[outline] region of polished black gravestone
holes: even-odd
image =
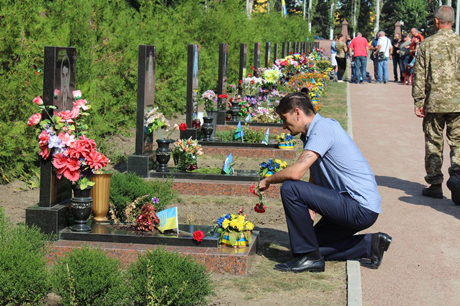
[[[36,226],[46,233],[56,233],[67,226],[68,214],[66,204],[70,203],[70,199],[72,194],[71,186],[71,182],[65,179],[58,180],[52,166],[51,158],[44,160],[40,158],[40,187],[39,204],[26,209],[26,224]],[[76,49],[72,48],[45,46],[44,51],[43,90],[42,98],[45,105],[53,105],[57,107],[56,111],[71,110],[73,106],[74,99],[72,93],[75,89],[76,72]],[[52,117],[53,110],[48,111]]]
[[[159,172],[151,171],[150,178],[170,178],[179,179],[200,180],[223,181],[236,181],[251,182],[259,180],[259,171],[253,170],[240,170],[238,169],[234,170],[234,174],[226,175],[228,174],[210,174],[191,172],[180,170],[176,168],[171,167],[167,169],[171,171],[168,173],[163,173]]]
[[[203,146],[208,146],[212,147],[213,146],[226,147],[230,147],[251,148],[266,148],[277,149],[279,145],[275,144],[267,144],[267,145],[260,143],[256,143],[238,142],[236,141],[228,142],[216,140],[212,140],[214,141],[199,141],[199,144]]]
[[[289,55],[291,51],[291,42],[287,42],[286,50],[286,54]]]
[[[273,63],[275,63],[275,62],[278,58],[278,45],[276,42],[274,45]]]
[[[266,42],[265,55],[265,68],[268,68],[270,64],[271,43],[270,42]]]
[[[219,60],[218,75],[218,79],[217,94],[219,95],[223,94],[227,94],[227,83],[228,61],[228,47],[229,47],[227,43],[220,43],[219,46]],[[218,112],[216,124],[225,124],[226,119],[227,101],[220,98],[218,98],[217,106]]]
[[[158,231],[151,232],[137,231],[129,225],[92,222],[90,225],[92,229],[91,233],[85,232],[74,232],[67,228],[59,232],[59,239],[64,240],[89,241],[94,242],[125,243],[142,244],[163,245],[192,247],[208,247],[216,248],[220,246],[219,241],[219,235],[216,231],[212,233],[212,226],[200,225],[191,225],[179,224],[179,231],[172,230],[162,233]],[[193,238],[193,232],[201,229],[205,234],[204,239],[198,244]]]
[[[241,81],[246,77],[247,73],[246,74],[247,55],[247,45],[245,44],[240,44],[240,51],[239,70],[239,79],[237,80]],[[239,86],[238,93],[240,95],[244,94],[243,93],[243,86]]]
[[[260,68],[260,42],[259,44],[258,42],[254,44],[254,59],[253,66],[255,71],[257,71],[258,68]]]
[[[155,73],[156,51],[156,47],[149,45],[139,45],[138,52],[138,80],[137,101],[136,124],[136,131],[135,154],[128,157],[128,172],[133,172],[142,177],[147,177],[149,172],[149,162],[151,163],[153,148],[153,135],[147,135],[144,128],[145,112],[147,108],[153,108],[155,97]]]
[[[284,58],[285,58],[287,54],[286,50],[287,46],[287,44],[288,43],[284,42],[282,44],[282,50],[281,57]]]
[[[180,139],[187,139],[191,137],[193,139],[198,139],[198,131],[196,127],[192,127],[192,122],[198,118],[198,96],[199,66],[199,47],[197,44],[188,45],[187,70],[187,77],[186,100],[186,119],[187,131],[180,131]]]

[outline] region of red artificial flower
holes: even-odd
[[[232,102],[233,100],[233,98],[231,98],[230,97],[229,102]]]
[[[218,98],[223,99],[227,99],[228,97],[229,96],[225,94],[222,94],[218,95]]]
[[[238,84],[241,86],[242,82],[242,80],[239,80]]]
[[[182,131],[186,131],[187,129],[187,125],[185,123],[181,123],[179,126],[179,130]]]
[[[197,241],[197,242],[201,242],[205,236],[204,232],[200,230],[198,230],[193,233],[193,239]]]
[[[266,206],[264,206],[261,204],[257,203],[254,208],[254,210],[258,213],[265,213],[266,210]]]
[[[250,193],[254,195],[259,196],[258,191],[258,189],[257,189],[255,184],[252,184],[250,187]]]
[[[294,53],[291,51],[288,53],[291,55]]]
[[[251,66],[251,70],[254,70],[254,66]]]
[[[43,131],[39,134],[38,139],[39,137],[39,145],[41,146],[48,145],[48,143],[50,136],[46,131],[47,130],[41,130]]]
[[[87,138],[84,134],[83,136],[80,136],[80,139],[73,142],[69,148],[68,153],[70,157],[79,159],[81,157],[86,158],[89,154],[90,153],[95,150],[96,146],[95,141],[92,139]]]
[[[46,160],[50,155],[50,152],[47,144],[43,144],[45,145],[40,145],[40,150],[41,150],[39,154],[41,156]]]
[[[80,161],[75,158],[71,158],[60,153],[57,153],[54,157],[54,159],[52,163],[56,170],[58,178],[62,178],[62,175],[69,180],[75,182],[80,178]]]
[[[250,77],[248,78],[252,77],[252,74],[248,73],[247,76],[248,77]]]
[[[251,79],[250,84],[255,84],[255,82],[256,81],[252,80]]]
[[[109,162],[108,158],[101,153],[97,151],[91,151],[88,156],[87,154],[86,161],[87,163],[91,169],[97,170],[107,166],[108,162]]]

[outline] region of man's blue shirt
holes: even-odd
[[[374,175],[368,163],[354,142],[336,120],[328,118],[323,118],[318,114],[316,114],[307,132],[306,138],[302,138],[304,145],[304,149],[318,153],[320,155],[318,159],[310,168],[310,174],[317,185],[336,190],[340,193],[347,193],[364,207],[376,213],[381,213],[381,197],[378,190]]]

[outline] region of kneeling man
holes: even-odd
[[[283,271],[298,272],[308,271],[313,272],[322,272],[325,268],[325,260],[360,260],[362,265],[376,270],[380,265],[384,254],[393,239],[385,233],[355,235],[356,233],[373,225],[381,212],[381,201],[374,175],[366,160],[354,142],[336,120],[321,117],[315,110],[307,95],[303,93],[292,93],[282,99],[276,111],[283,121],[283,126],[294,135],[300,134],[304,145],[304,150],[296,162],[285,169],[261,181],[258,188],[262,191],[268,189],[271,184],[282,183],[281,196],[286,216],[292,253],[296,258],[289,262],[275,265],[275,269]],[[321,215],[320,221],[314,226],[309,211],[314,211]],[[310,168],[310,182],[301,181],[302,178]]]

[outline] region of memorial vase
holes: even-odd
[[[252,241],[252,232],[250,231],[246,231],[244,232],[224,232],[222,237],[220,241],[222,244],[236,248],[244,248],[249,245]],[[232,237],[236,240],[235,241],[234,245],[232,245],[230,236],[234,236]]]
[[[91,190],[94,186],[89,186],[83,190],[77,185],[73,185],[72,187],[74,195],[71,199],[71,213],[74,219],[75,224],[71,228],[72,231],[79,232],[90,232],[91,230],[87,223],[88,219],[91,214],[93,205],[93,200],[90,194]]]
[[[155,172],[169,172],[169,168],[168,170],[167,165],[171,157],[171,150],[168,146],[175,141],[168,139],[157,139],[156,142],[158,143],[158,147],[156,151],[156,159],[158,163],[158,167]]]
[[[203,120],[204,121],[203,125],[201,129],[204,135],[205,135],[205,139],[206,141],[210,141],[211,140],[211,136],[213,132],[214,128],[212,122],[213,122],[213,118],[209,117],[204,117]]]
[[[112,173],[97,173],[91,177],[91,181],[96,182],[92,189],[90,195],[93,199],[93,210],[94,220],[100,222],[108,222],[107,215],[109,208],[110,185]]]

